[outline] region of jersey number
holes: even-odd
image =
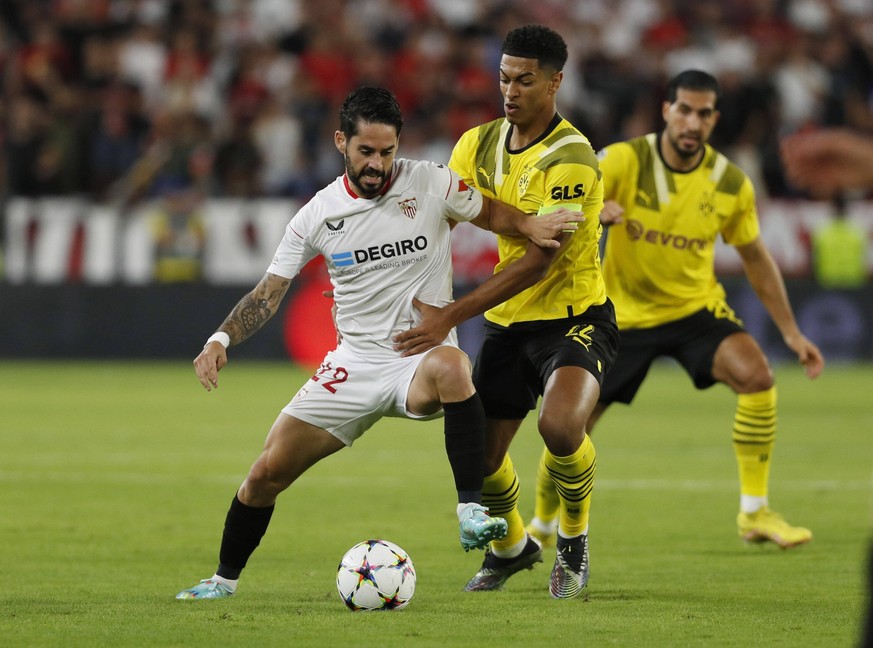
[[[310,379],[314,382],[318,383],[331,393],[336,393],[336,385],[343,383],[348,379],[348,373],[346,369],[341,367],[334,368],[331,363],[322,363],[315,375]]]

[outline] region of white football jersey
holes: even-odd
[[[336,323],[345,347],[362,357],[397,357],[391,338],[398,332],[413,327],[420,319],[412,304],[412,297],[431,305],[442,306],[452,301],[451,231],[449,221],[470,221],[481,212],[483,198],[479,192],[469,187],[446,166],[426,161],[395,159],[392,176],[385,191],[373,200],[353,195],[345,174],[317,193],[290,221],[268,272],[291,279],[316,255],[324,256],[332,283],[337,310]],[[449,341],[456,344],[454,330]]]

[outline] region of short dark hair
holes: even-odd
[[[540,67],[549,67],[557,71],[562,71],[568,57],[567,45],[561,35],[545,26],[536,24],[530,24],[511,30],[507,35],[502,45],[501,54],[537,60]]]
[[[390,91],[382,88],[367,86],[363,86],[354,90],[347,96],[340,109],[340,130],[349,139],[358,133],[359,121],[394,126],[399,136],[403,123],[401,111],[396,98]]]
[[[667,100],[671,103],[675,102],[680,88],[682,89],[696,91],[710,91],[714,93],[716,98],[716,105],[721,97],[721,91],[720,86],[716,78],[710,74],[700,70],[690,69],[681,72],[672,78],[667,85]]]

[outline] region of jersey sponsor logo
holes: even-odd
[[[564,336],[568,337],[582,345],[586,350],[590,350],[590,346],[593,341],[591,335],[595,329],[594,325],[589,324],[587,325],[574,325]]]
[[[428,245],[427,238],[422,235],[412,239],[405,239],[350,251],[331,254],[331,260],[336,267],[344,267],[367,262],[415,254],[426,249]]]
[[[328,221],[324,222],[329,232],[328,236],[333,236],[346,233],[343,230],[344,223],[344,219],[341,219],[338,223],[334,224]]]
[[[417,202],[416,198],[412,198],[403,200],[398,203],[399,207],[401,211],[407,218],[414,219],[417,211]]]
[[[700,238],[690,238],[684,235],[661,231],[656,229],[647,229],[642,222],[631,219],[626,222],[626,232],[631,241],[638,241],[680,250],[702,251],[710,245],[711,241]]]
[[[494,174],[494,171],[489,173],[484,167],[480,166],[477,170],[477,173],[481,175],[487,182],[490,182],[491,178]]]
[[[585,196],[584,185],[580,183],[571,187],[567,185],[554,187],[551,190],[551,198],[556,201],[570,201],[573,199]]]

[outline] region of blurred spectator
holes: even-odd
[[[794,185],[811,193],[817,197],[831,197],[850,190],[873,191],[873,136],[841,128],[794,134],[784,139],[781,144],[781,153],[789,181]]]
[[[813,233],[812,244],[814,276],[822,287],[832,289],[857,289],[865,284],[867,277],[867,235],[859,226],[848,219],[846,199],[841,195],[832,200],[832,212],[828,221]]]
[[[312,191],[313,186],[306,183],[306,163],[302,155],[303,150],[301,144],[303,136],[301,122],[284,109],[276,98],[270,98],[261,108],[253,124],[253,138],[262,164],[260,174],[260,190],[270,196],[295,195],[304,195]]]
[[[252,119],[244,118],[235,121],[230,137],[219,143],[215,156],[214,167],[215,182],[213,191],[221,196],[240,198],[255,198],[261,194],[260,179],[263,159],[253,136]]]
[[[90,193],[99,200],[106,198],[108,190],[130,171],[142,154],[148,124],[139,112],[138,88],[116,84],[106,89],[98,111],[93,114],[88,143],[90,154]]]
[[[155,239],[155,278],[158,282],[165,283],[189,282],[199,280],[202,274],[202,261],[205,230],[201,213],[202,197],[189,188],[181,188],[177,190],[168,190],[162,199],[154,204],[154,208],[149,217],[149,223]]]
[[[321,137],[331,126],[339,102],[353,86],[364,83],[388,85],[398,97],[407,116],[425,127],[429,141],[414,142],[418,155],[440,152],[469,124],[500,116],[500,97],[494,93],[495,35],[525,22],[542,22],[563,32],[571,49],[563,86],[568,93],[558,109],[586,131],[597,148],[658,127],[662,85],[675,67],[702,67],[718,75],[725,86],[720,127],[713,136],[755,180],[761,195],[790,195],[797,192],[784,178],[778,151],[778,136],[811,127],[846,126],[873,134],[873,4],[859,0],[743,0],[736,2],[669,0],[593,0],[583,3],[518,0],[367,0],[219,0],[5,0],[0,3],[0,62],[3,66],[1,112],[7,116],[1,136],[7,154],[2,191],[29,194],[90,192],[98,200],[140,178],[131,197],[152,195],[141,185],[156,182],[189,155],[183,124],[199,118],[201,163],[221,146],[239,146],[240,121],[251,125],[250,138],[262,160],[258,177],[244,192],[304,197],[341,170]],[[120,109],[106,105],[106,93],[124,86],[136,106]],[[228,190],[221,182],[203,182],[197,190],[220,195]]]
[[[11,99],[9,104],[8,127],[8,134],[6,138],[5,157],[7,161],[7,187],[10,194],[32,197],[45,193],[46,186],[42,185],[38,165],[38,161],[46,139],[48,118],[44,108],[40,103],[25,94]]]
[[[160,94],[160,90],[166,65],[167,51],[166,47],[160,39],[160,32],[155,25],[145,23],[143,24],[134,24],[131,32],[121,40],[118,51],[118,71],[121,79],[139,87],[145,105],[150,108],[156,107]]]

